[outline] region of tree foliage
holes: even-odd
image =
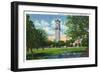
[[[35,28],[33,23],[30,19],[29,15],[26,15],[26,41],[27,51],[30,51],[28,50],[32,48],[33,40],[30,38],[33,38],[32,33],[33,35],[33,31]],[[31,51],[32,51],[32,50],[31,49]]]
[[[72,47],[74,45],[72,43],[75,41],[71,39],[72,40],[66,40],[65,44],[67,48],[68,47]]]
[[[68,28],[68,30],[66,30],[66,35],[70,36],[73,40],[75,40],[79,38],[80,38],[84,39],[88,41],[88,37],[89,33],[88,35],[89,27],[89,16],[68,16],[67,19],[68,20],[66,24],[66,25]]]
[[[46,40],[47,42],[47,35],[45,31],[41,29],[36,29],[32,20],[31,20],[29,15],[26,15],[26,41],[27,51],[31,50],[32,53],[32,49],[37,49],[41,47],[42,49],[45,45]]]

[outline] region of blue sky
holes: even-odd
[[[67,27],[65,25],[66,22],[65,22],[67,18],[67,16],[63,15],[53,15],[49,14],[51,15],[47,14],[29,14],[30,18],[34,23],[34,24],[37,29],[39,28],[45,30],[48,35],[54,35],[55,33],[55,29],[54,31],[55,25],[55,19],[60,19],[61,23],[61,32],[59,32],[63,35],[64,35],[64,31],[65,33]]]

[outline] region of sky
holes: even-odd
[[[35,26],[37,29],[41,29],[45,30],[48,35],[54,35],[55,33],[55,28],[54,30],[55,26],[55,19],[58,19],[62,22],[59,24],[61,24],[60,27],[61,25],[61,29],[60,32],[63,36],[65,32],[67,27],[65,25],[66,22],[65,22],[67,18],[67,16],[63,15],[58,15],[44,14],[29,14],[30,18],[33,22]]]

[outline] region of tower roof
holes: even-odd
[[[60,19],[57,18],[55,21],[58,22],[60,22]]]

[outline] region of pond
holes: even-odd
[[[73,58],[84,57],[88,57],[88,54],[85,52],[64,52],[60,54],[51,55],[51,54],[40,53],[31,55],[27,55],[27,60],[31,60],[34,59],[32,60],[37,59],[53,59],[66,58]]]
[[[84,57],[86,56],[82,54],[84,53],[78,53],[72,52],[74,53],[67,53],[69,52],[61,54],[49,56],[46,57],[49,59],[62,58],[73,58],[80,57]]]

